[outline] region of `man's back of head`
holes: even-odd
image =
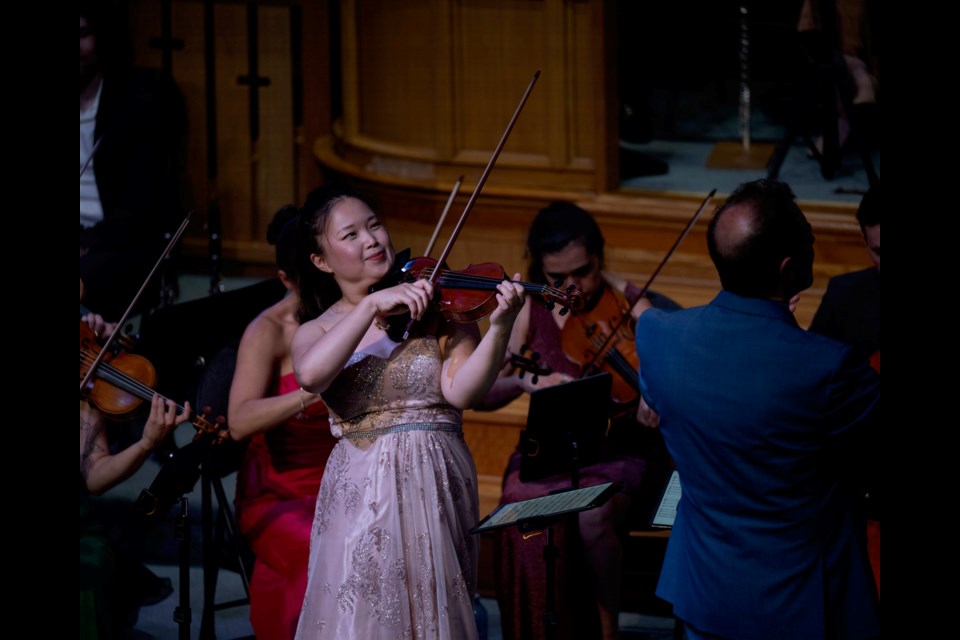
[[[788,299],[812,284],[813,237],[810,225],[796,203],[794,194],[785,183],[762,179],[740,185],[718,209],[708,227],[708,248],[725,290],[747,297]]]

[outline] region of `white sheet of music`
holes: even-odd
[[[598,485],[559,493],[505,505],[495,511],[477,527],[477,531],[508,525],[519,521],[557,514],[584,510],[592,505],[596,499],[608,489],[612,483],[606,483]]]
[[[651,521],[651,526],[656,527],[669,528],[673,526],[682,492],[679,473],[674,469],[652,520]]]

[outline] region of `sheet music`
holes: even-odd
[[[651,522],[651,526],[668,528],[673,526],[682,492],[679,474],[676,469],[672,473],[666,488],[661,499],[656,512]]]
[[[495,511],[476,529],[481,530],[508,525],[522,520],[526,520],[569,512],[581,511],[591,507],[594,501],[614,483],[606,483],[598,485],[519,502],[508,504]]]

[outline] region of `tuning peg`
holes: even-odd
[[[545,309],[552,311],[556,303],[552,300],[545,300],[544,305]]]
[[[564,307],[560,310],[559,315],[563,316],[567,314],[569,310],[569,308],[568,307]]]

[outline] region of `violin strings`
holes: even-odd
[[[102,362],[98,370],[98,376],[114,384],[124,390],[138,397],[142,400],[151,400],[156,391],[151,387],[145,384],[113,366],[108,363]],[[81,360],[82,364],[91,365],[96,358],[87,352],[81,352]],[[180,413],[184,410],[182,406],[177,404],[177,408]],[[160,397],[167,400],[164,396]]]
[[[101,363],[97,375],[105,380],[145,401],[151,399],[156,392],[154,389],[107,363]],[[190,423],[200,431],[212,432],[218,429],[215,425],[207,420],[204,416],[198,414],[191,417]],[[82,363],[89,366],[96,360],[88,352],[81,352]],[[180,403],[175,403],[178,413],[182,413],[185,409]],[[164,396],[160,395],[163,400],[169,400]]]
[[[612,365],[623,378],[635,388],[639,389],[639,382],[637,374],[624,356],[617,350],[611,348],[605,356],[606,360],[610,361]]]
[[[459,286],[476,285],[480,288],[489,289],[497,288],[495,287],[506,278],[501,279],[485,276],[481,276],[469,274],[454,274],[447,272],[443,272],[439,278],[441,285],[452,286]],[[567,295],[558,289],[544,285],[524,282],[519,282],[527,292],[542,294],[547,293],[565,299]],[[423,273],[428,276],[432,270],[424,270]]]

